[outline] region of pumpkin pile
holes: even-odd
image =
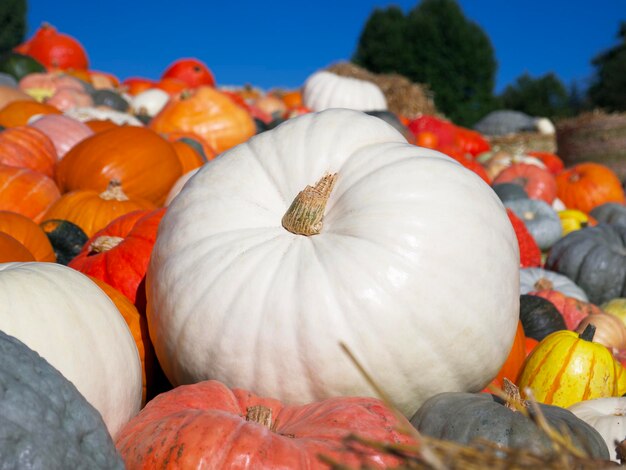
[[[194,58],[182,58],[167,66],[159,79],[117,77],[90,69],[87,53],[77,40],[44,24],[31,39],[0,60],[0,165],[0,299],[7,308],[0,313],[0,432],[24,452],[1,453],[3,466],[36,465],[44,451],[49,466],[102,468],[211,467],[274,468],[383,467],[401,465],[403,453],[388,450],[419,446],[421,435],[468,446],[483,438],[502,449],[516,449],[549,460],[554,442],[532,421],[541,415],[566,435],[581,456],[618,460],[614,442],[626,436],[596,424],[599,414],[625,406],[619,397],[626,392],[626,205],[622,184],[609,167],[590,162],[566,167],[556,153],[495,149],[481,134],[434,115],[402,116],[388,110],[385,96],[374,83],[319,70],[297,90],[262,91],[252,86],[222,87],[207,65]],[[509,399],[495,393],[493,387],[506,388]],[[511,405],[539,401],[538,413],[528,405]],[[42,421],[50,438],[42,442]]]

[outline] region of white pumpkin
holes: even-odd
[[[151,117],[155,116],[168,102],[170,98],[168,93],[163,90],[157,88],[153,88],[144,91],[131,98],[131,110],[134,115],[143,115]]]
[[[64,114],[68,116],[83,122],[93,120],[109,120],[119,125],[143,126],[142,122],[134,116],[128,113],[117,111],[107,107],[80,107],[78,108],[73,108],[64,112]]]
[[[314,111],[320,111],[331,108],[344,108],[364,111],[387,110],[387,104],[385,96],[377,85],[367,81],[349,77],[343,77],[327,71],[318,71],[307,79],[303,87],[303,105]]]
[[[567,409],[594,428],[603,438],[609,450],[612,461],[619,462],[616,452],[616,444],[626,439],[626,398],[622,397],[609,397],[578,402]]]
[[[176,385],[214,379],[291,403],[302,403],[339,395],[373,395],[373,391],[338,344],[345,343],[405,414],[412,415],[424,400],[441,391],[479,391],[495,376],[510,351],[519,316],[519,256],[516,238],[503,206],[491,188],[475,174],[443,154],[408,144],[399,132],[380,119],[356,111],[333,109],[292,119],[228,151],[200,169],[173,200],[161,223],[147,275],[148,319],[150,335],[161,364],[169,379]],[[321,231],[316,235],[298,235],[284,228],[281,221],[299,192],[329,172],[339,175],[328,201]]]
[[[77,271],[63,265],[51,263],[0,263],[0,305],[5,306],[0,311],[0,330],[17,338],[38,353],[75,385],[79,391],[101,414],[112,436],[140,410],[142,391],[141,366],[137,348],[127,324],[109,297],[87,277]]]

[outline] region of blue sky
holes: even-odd
[[[79,39],[87,50],[92,68],[113,73],[122,79],[133,75],[156,79],[170,63],[181,57],[198,57],[211,68],[219,85],[250,83],[265,89],[274,87],[297,88],[314,71],[336,61],[348,59],[353,54],[364,23],[374,8],[398,5],[406,12],[417,4],[418,0],[377,1],[373,0],[318,0],[309,2],[277,1],[198,0],[194,1],[132,0],[123,3],[95,0],[86,4],[81,0],[28,0],[28,37],[45,21]],[[490,38],[494,47],[498,64],[496,91],[500,91],[525,71],[536,77],[554,71],[567,85],[576,80],[583,86],[594,71],[589,61],[601,51],[617,43],[616,37],[620,21],[626,21],[626,0],[540,0],[459,0],[466,16],[480,25]]]

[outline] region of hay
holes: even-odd
[[[485,136],[494,150],[500,150],[515,154],[519,153],[523,153],[527,151],[542,151],[556,153],[557,149],[556,135],[543,134],[536,132],[523,132],[521,133],[509,134],[501,136]]]
[[[626,113],[616,113],[610,114],[598,111],[581,114],[574,118],[561,121],[557,123],[557,136],[558,154],[568,166],[587,161],[604,164],[612,169],[622,180],[626,180]]]
[[[437,112],[434,103],[433,94],[427,85],[414,83],[404,76],[397,74],[374,74],[361,67],[349,62],[338,62],[328,67],[327,70],[341,76],[351,77],[371,82],[379,86],[386,98],[389,110],[397,114],[413,119],[422,114],[436,114]]]

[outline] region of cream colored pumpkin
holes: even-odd
[[[303,105],[314,111],[320,111],[331,108],[344,108],[363,111],[386,110],[387,104],[385,96],[376,84],[355,78],[340,76],[327,71],[318,71],[309,77],[306,81],[303,88]]]
[[[578,402],[567,409],[594,428],[602,436],[606,443],[613,461],[619,462],[616,452],[616,441],[619,443],[626,438],[626,398],[622,397],[609,397]]]
[[[375,393],[339,346],[345,343],[406,415],[411,415],[425,399],[441,391],[478,391],[494,377],[510,351],[519,316],[519,253],[516,239],[504,208],[494,192],[475,174],[443,154],[408,144],[400,133],[380,119],[355,111],[335,109],[294,118],[228,151],[201,168],[174,199],[162,221],[147,276],[148,316],[150,335],[164,371],[175,385],[213,379],[292,403],[302,403],[338,395],[371,395]],[[293,234],[280,223],[298,193],[328,173],[338,173],[336,183],[328,201],[320,234],[310,236]]]
[[[37,262],[0,264],[0,305],[4,306],[0,311],[0,330],[17,338],[38,353],[75,385],[81,394],[101,413],[110,433],[114,436],[121,427],[140,410],[142,389],[140,360],[134,340],[122,316],[107,295],[87,277],[77,271],[59,264]]]
[[[143,115],[151,117],[155,116],[167,103],[169,101],[170,97],[168,93],[158,88],[153,88],[144,91],[131,98],[131,107],[133,115]]]

